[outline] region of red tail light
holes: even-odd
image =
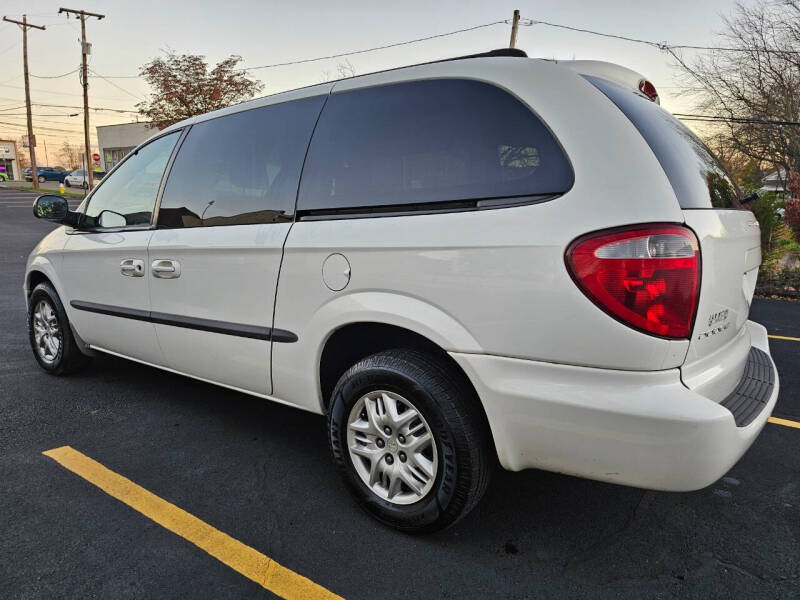
[[[575,281],[586,295],[603,310],[623,323],[648,333],[668,338],[685,338],[690,335],[699,295],[700,273],[700,258],[697,238],[691,230],[678,225],[645,225],[596,232],[577,239],[568,248],[566,254],[567,265]]]
[[[655,102],[658,98],[658,94],[656,89],[650,81],[644,79],[639,82],[639,90],[651,100]]]

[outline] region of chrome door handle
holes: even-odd
[[[180,277],[181,271],[180,264],[178,261],[166,259],[155,259],[150,266],[154,277],[166,279],[171,279]]]
[[[144,261],[140,259],[123,259],[120,264],[120,271],[123,276],[136,277],[142,277],[144,274]]]

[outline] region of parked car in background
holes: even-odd
[[[8,175],[6,172],[0,171],[0,182],[6,182],[9,180]]]
[[[87,190],[88,186],[88,175],[86,170],[80,169],[71,172],[65,177],[64,182],[67,187],[81,187]],[[95,183],[100,180],[107,174],[103,171],[93,171],[93,179]]]
[[[73,213],[61,196],[39,196],[33,214],[62,224],[42,240],[28,258],[25,282],[31,348],[42,369],[57,376],[83,367],[94,353],[111,353],[325,416],[334,464],[358,502],[380,521],[409,532],[427,532],[452,524],[471,510],[486,490],[494,462],[511,471],[534,468],[656,490],[692,491],[716,482],[739,460],[761,431],[777,400],[779,386],[765,328],[747,319],[761,261],[759,225],[721,164],[693,133],[656,103],[656,90],[644,77],[608,62],[529,60],[519,51],[507,50],[348,78],[246,102],[171,125],[127,155]]]
[[[38,180],[41,184],[46,181],[52,181],[63,182],[68,172],[59,167],[51,167],[42,166],[38,167],[37,166]],[[32,181],[31,168],[29,167],[24,170],[24,177],[26,181]]]
[[[85,189],[88,188],[88,179],[87,170],[79,169],[70,172],[64,179],[64,183],[66,187],[81,187]]]

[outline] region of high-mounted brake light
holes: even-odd
[[[650,100],[654,102],[658,100],[658,94],[656,89],[652,83],[646,79],[642,79],[639,83],[639,91],[649,98]]]
[[[597,232],[578,238],[568,247],[565,258],[570,273],[583,292],[600,308],[623,323],[648,333],[668,338],[686,338],[690,335],[699,295],[700,275],[700,258],[698,241],[694,233],[686,227],[665,224],[628,227]]]

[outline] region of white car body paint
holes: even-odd
[[[751,346],[770,353],[763,328],[746,320],[761,254],[750,212],[682,211],[663,168],[635,126],[607,97],[578,74],[585,72],[632,84],[638,75],[621,67],[510,58],[484,58],[422,65],[343,80],[245,103],[174,125],[169,131],[216,117],[284,101],[404,81],[459,77],[492,83],[517,97],[547,124],[568,156],[575,174],[574,186],[560,197],[536,204],[465,212],[301,221],[280,224],[83,234],[60,228],[45,238],[29,258],[28,273],[39,270],[53,282],[79,335],[93,348],[321,414],[326,408],[320,385],[320,361],[326,341],[340,328],[353,323],[384,323],[413,331],[447,351],[466,373],[484,406],[502,466],[512,470],[535,467],[613,482],[665,490],[687,490],[707,486],[733,465],[757,436],[778,397],[777,379],[767,406],[749,426],[737,428],[731,413],[719,404],[740,380]],[[564,252],[572,240],[591,231],[639,223],[686,223],[699,237],[704,268],[697,320],[691,339],[663,339],[627,327],[598,308],[578,288],[565,267]],[[293,343],[268,342],[75,310],[68,303],[75,298],[106,304],[288,330],[299,338]],[[351,272],[344,288],[336,292],[323,280],[323,263],[332,253],[344,256]],[[156,258],[180,261],[182,273],[178,280],[152,278],[149,267]],[[120,277],[120,262],[134,251],[146,259],[145,278]],[[730,326],[717,333],[697,339],[723,320]],[[707,330],[699,325],[717,319]]]

